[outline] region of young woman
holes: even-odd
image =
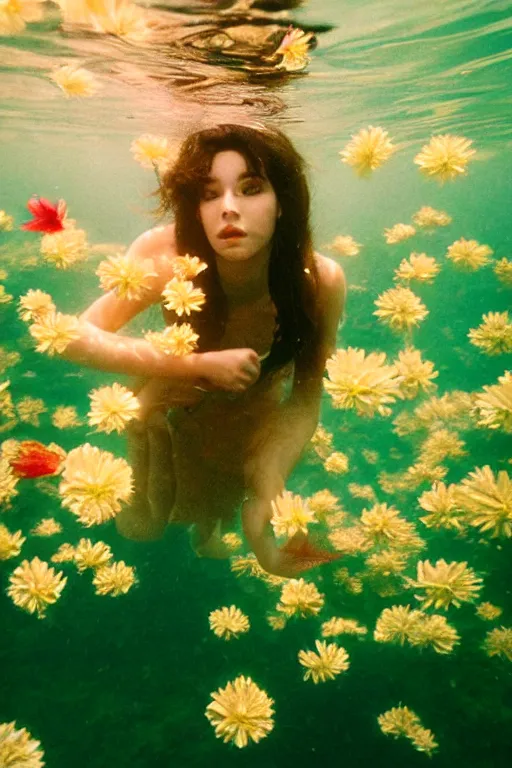
[[[85,333],[65,351],[67,358],[108,371],[145,376],[144,383],[136,389],[142,410],[138,425],[129,432],[130,457],[136,481],[133,503],[116,517],[119,531],[128,538],[146,540],[161,537],[169,521],[193,524],[196,551],[202,555],[222,556],[220,527],[231,522],[241,507],[244,535],[263,568],[277,575],[291,576],[330,558],[304,540],[294,539],[284,549],[277,546],[270,523],[272,501],[284,488],[285,481],[317,427],[325,362],[334,350],[347,287],[341,267],[312,250],[309,216],[309,193],[302,159],[282,132],[228,124],[196,133],[185,140],[175,165],[161,180],[161,212],[174,214],[174,224],[146,231],[130,246],[129,255],[138,260],[153,259],[155,275],[151,287],[139,301],[118,298],[114,292],[102,296],[82,314]],[[185,254],[197,256],[209,266],[193,280],[207,294],[204,308],[191,319],[200,338],[197,351],[183,358],[160,353],[146,341],[116,334],[128,321],[154,303],[162,303],[162,288],[174,276],[173,259]],[[164,320],[169,324],[177,319],[165,309]]]

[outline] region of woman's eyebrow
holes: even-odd
[[[243,180],[251,178],[256,178],[264,181],[264,177],[260,174],[256,172],[247,171],[239,175],[238,180]],[[205,178],[203,184],[211,184],[219,182],[221,180],[217,177],[213,176],[209,176]]]

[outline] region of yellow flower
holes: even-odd
[[[45,537],[49,537],[58,534],[62,532],[62,525],[53,518],[47,518],[40,521],[40,523],[31,530],[31,534],[36,536]]]
[[[6,592],[16,605],[32,614],[37,612],[39,618],[44,618],[48,605],[55,603],[66,585],[67,579],[62,572],[57,572],[46,563],[35,556],[31,561],[25,560],[14,571],[9,578],[10,584]]]
[[[140,408],[139,401],[127,387],[115,383],[111,385],[92,390],[90,394],[91,407],[88,416],[88,424],[99,432],[110,433],[114,431],[121,433],[132,419],[136,418]]]
[[[408,224],[398,223],[392,227],[384,229],[384,236],[387,244],[396,244],[408,239],[416,234],[416,231],[414,227]]]
[[[371,555],[366,559],[365,564],[371,574],[387,577],[399,574],[403,572],[407,566],[407,557],[402,553],[392,550],[382,550]]]
[[[27,293],[19,298],[19,315],[24,322],[40,321],[55,312],[56,308],[51,296],[47,293],[38,289],[29,289]]]
[[[29,331],[31,335],[38,343],[35,349],[39,352],[46,352],[51,356],[62,353],[70,343],[76,340],[81,336],[79,330],[80,322],[77,316],[54,312],[41,318],[29,327]]]
[[[412,609],[410,606],[401,606],[395,605],[390,608],[384,608],[377,620],[373,638],[378,642],[393,643],[397,643],[403,646],[410,637],[411,633],[422,620],[424,616],[421,611]]]
[[[316,428],[310,442],[315,452],[320,458],[324,459],[332,452],[333,434],[328,432],[320,423]]]
[[[203,271],[207,269],[208,265],[197,257],[191,257],[187,254],[184,256],[176,256],[172,262],[173,271],[178,278],[182,280],[192,280]]]
[[[87,258],[87,250],[88,246],[85,231],[81,229],[76,229],[74,226],[70,225],[61,231],[54,233],[44,234],[41,240],[41,252],[45,261],[52,264],[59,269],[66,269],[70,266]]]
[[[0,524],[0,561],[6,560],[15,557],[20,554],[21,548],[26,539],[27,538],[22,536],[22,531],[18,530],[17,532],[11,533],[5,525]]]
[[[415,532],[414,524],[401,517],[399,511],[392,506],[388,507],[387,503],[377,503],[369,510],[364,509],[361,515],[361,525],[365,535],[372,541],[374,545],[383,545],[391,547],[395,547],[408,546]]]
[[[271,502],[272,511],[273,513],[270,521],[276,536],[282,536],[293,537],[297,532],[308,533],[308,525],[317,522],[314,514],[309,508],[307,501],[303,500],[299,495],[295,495],[290,492],[285,490]]]
[[[51,557],[51,561],[57,563],[70,562],[74,561],[75,549],[71,544],[67,543],[63,543],[58,549]]]
[[[14,217],[8,214],[4,210],[0,210],[0,231],[8,232],[13,230],[14,224]],[[0,19],[0,26],[1,24],[1,17]]]
[[[4,768],[43,768],[44,764],[43,760],[44,754],[40,748],[40,741],[32,739],[31,735],[25,728],[17,729],[15,721],[0,724],[0,765]],[[0,24],[1,22],[1,11],[0,9]]]
[[[183,314],[190,315],[192,311],[200,311],[202,306],[205,302],[206,298],[202,290],[194,287],[192,281],[186,281],[176,278],[172,278],[165,286],[162,295],[165,301],[164,304],[165,308],[174,311],[180,318]]]
[[[363,176],[368,175],[387,161],[396,150],[386,131],[380,127],[369,126],[368,128],[360,130],[357,134],[352,136],[350,141],[340,153],[343,162],[355,168],[359,175]]]
[[[320,490],[307,499],[308,506],[316,516],[323,519],[329,513],[341,512],[338,498],[327,489]]]
[[[9,303],[14,299],[13,295],[7,293],[5,287],[6,286],[0,285],[0,305]]]
[[[394,281],[401,281],[409,283],[412,279],[424,283],[431,284],[440,271],[440,267],[434,258],[428,256],[424,253],[416,253],[412,252],[408,260],[404,259],[395,271],[394,276]]]
[[[89,17],[88,23],[90,24],[95,32],[114,35],[135,42],[143,42],[147,37],[149,33],[149,28],[147,20],[147,15],[144,9],[128,0],[121,3],[110,3],[105,10],[103,3],[96,12],[92,13]],[[77,0],[70,0],[73,2]]]
[[[512,628],[499,627],[492,630],[487,633],[484,641],[483,648],[488,656],[491,657],[497,655],[512,661]]]
[[[467,163],[476,155],[475,150],[471,149],[472,141],[463,137],[447,134],[433,136],[428,144],[424,145],[421,151],[413,160],[419,167],[421,172],[430,177],[435,177],[442,182],[455,179],[459,176],[467,173]]]
[[[354,238],[349,235],[339,235],[334,238],[332,243],[326,246],[329,250],[336,252],[339,256],[352,257],[356,256],[360,253],[361,244],[356,242]]]
[[[324,467],[326,471],[335,474],[344,474],[348,472],[349,468],[349,460],[347,455],[338,451],[330,454],[324,461]]]
[[[169,142],[167,138],[148,134],[144,134],[132,142],[130,150],[134,158],[142,167],[150,170],[155,169],[160,173],[164,173],[174,162],[176,158],[176,149]]]
[[[280,601],[277,605],[277,610],[289,617],[296,615],[302,617],[318,614],[323,606],[324,602],[324,597],[318,590],[315,584],[308,582],[302,579],[290,579],[284,585],[281,592]]]
[[[428,616],[422,614],[423,618],[414,625],[410,630],[407,637],[408,641],[414,646],[424,647],[431,646],[438,654],[447,654],[451,653],[455,645],[460,644],[460,638],[457,632],[452,626],[448,624],[445,616],[435,614]]]
[[[16,487],[18,482],[18,478],[14,474],[10,465],[7,459],[1,456],[0,461],[0,505],[10,506],[11,501],[18,493]]]
[[[435,740],[434,734],[428,729],[418,726],[412,728],[408,736],[415,749],[420,752],[424,752],[429,756],[438,748],[438,744]]]
[[[412,399],[418,395],[420,391],[427,393],[435,389],[435,385],[432,380],[438,377],[439,373],[434,370],[434,363],[422,360],[420,351],[409,346],[398,353],[398,360],[394,363],[398,374],[402,379],[400,386],[400,390],[404,399]]]
[[[418,562],[416,580],[407,578],[407,587],[424,590],[425,594],[415,596],[417,600],[421,601],[423,610],[432,606],[436,609],[442,608],[447,610],[451,604],[459,608],[462,602],[472,602],[477,598],[483,582],[467,564],[467,562],[455,562],[447,563],[444,559],[440,559],[433,565],[427,560]]]
[[[363,485],[355,483],[348,483],[347,489],[351,496],[355,498],[365,499],[369,501],[373,501],[377,498],[374,490],[369,484]]]
[[[267,622],[271,628],[275,631],[279,631],[283,630],[286,626],[287,622],[287,617],[281,614],[268,614],[266,618],[267,618]]]
[[[229,548],[230,552],[234,552],[241,549],[243,542],[240,536],[234,532],[228,532],[222,536],[222,542]]]
[[[409,737],[414,727],[420,726],[420,718],[411,710],[405,706],[400,706],[391,709],[378,716],[378,724],[383,734],[398,737],[402,736]]]
[[[363,593],[363,581],[357,576],[350,576],[349,572],[347,568],[339,568],[333,574],[335,583],[342,585],[346,592],[354,595]]]
[[[73,558],[78,570],[82,572],[87,569],[96,569],[101,567],[107,565],[113,556],[111,549],[108,545],[101,541],[94,543],[89,538],[81,538],[74,549]]]
[[[286,71],[295,72],[303,70],[308,64],[311,58],[308,56],[309,44],[314,36],[313,33],[306,33],[302,30],[290,26],[277,49],[271,58],[274,59],[278,56],[282,57],[281,62],[275,66],[278,69],[285,69]]]
[[[465,442],[459,439],[458,434],[445,428],[431,432],[421,445],[419,461],[427,463],[438,463],[447,458],[459,458],[467,455],[467,451],[464,450]]]
[[[0,346],[0,375],[4,373],[8,368],[13,366],[19,363],[21,359],[21,355],[17,352],[9,351],[4,347]]]
[[[205,715],[215,729],[216,738],[222,738],[225,743],[232,741],[237,747],[242,748],[248,745],[250,739],[256,743],[269,734],[274,726],[272,706],[275,702],[248,677],[240,676],[233,681],[228,683],[224,689],[220,688],[215,692],[211,693],[212,701],[207,707]]]
[[[488,602],[483,602],[477,605],[475,613],[484,620],[489,621],[493,621],[501,616],[503,609]]]
[[[503,537],[512,538],[512,481],[506,471],[499,471],[496,479],[489,465],[486,465],[482,468],[477,468],[455,488],[455,500],[458,506],[469,513],[468,522],[482,532],[491,531],[491,538]]]
[[[345,528],[339,528],[331,531],[328,537],[331,544],[336,550],[343,553],[352,555],[366,551],[371,548],[372,543],[367,537],[359,524]]]
[[[401,382],[394,365],[385,365],[386,353],[371,353],[366,356],[365,350],[349,347],[345,350],[339,348],[334,355],[328,359],[326,365],[329,379],[324,381],[325,390],[331,395],[334,407],[346,410],[355,409],[358,415],[373,417],[376,412],[383,416],[389,415],[391,411],[387,404],[395,402],[396,398],[400,397],[399,387]]]
[[[121,502],[130,500],[133,485],[132,470],[128,463],[122,458],[116,458],[109,452],[101,450],[87,443],[70,451],[66,458],[59,490],[63,506],[69,508],[73,514],[77,516],[81,523],[87,527],[105,522],[113,518],[121,510]]]
[[[311,678],[314,683],[324,682],[335,679],[335,677],[348,669],[350,667],[348,654],[344,648],[338,646],[334,643],[327,644],[325,641],[316,640],[315,644],[318,652],[299,650],[298,658],[301,665],[307,668],[303,679],[306,681]]]
[[[465,526],[465,515],[458,506],[456,502],[456,485],[454,484],[447,486],[442,482],[435,482],[431,490],[423,492],[418,501],[419,506],[430,514],[419,518],[428,528],[439,529],[453,529],[461,532]]]
[[[488,245],[481,245],[475,240],[468,240],[461,238],[449,246],[447,252],[446,257],[458,266],[464,267],[474,271],[491,262],[489,257],[493,255],[493,251]]]
[[[92,73],[86,69],[78,67],[77,65],[68,65],[55,68],[49,76],[63,92],[67,98],[76,97],[80,98],[91,97],[96,94],[100,86]]]
[[[414,412],[414,419],[418,421],[418,428],[425,428],[431,430],[445,422],[451,427],[455,429],[468,429],[471,425],[471,421],[469,417],[473,404],[472,396],[468,392],[453,391],[440,397],[431,397],[416,408]]]
[[[506,286],[512,286],[512,260],[505,258],[503,258],[496,262],[493,270],[499,281]]]
[[[484,392],[476,395],[473,413],[478,419],[477,424],[492,429],[501,429],[507,433],[512,432],[512,372],[507,371],[504,375],[498,378],[498,384],[483,387]]]
[[[139,300],[144,292],[151,289],[151,278],[158,276],[154,270],[154,264],[153,259],[137,260],[127,255],[119,254],[109,257],[100,263],[96,272],[100,279],[100,286],[105,291],[115,291],[118,297],[129,300]]]
[[[125,564],[124,561],[119,561],[109,565],[104,565],[100,567],[95,571],[95,575],[92,582],[95,587],[95,594],[105,596],[105,595],[118,596],[126,594],[137,581],[135,574],[134,568]]]
[[[415,224],[420,227],[425,228],[429,228],[437,226],[447,226],[452,222],[452,218],[446,213],[428,206],[423,206],[412,217]]]
[[[60,430],[82,426],[82,423],[78,416],[75,406],[58,406],[53,413],[51,418],[53,426]]]
[[[323,637],[330,637],[342,634],[365,635],[368,631],[366,627],[360,625],[356,620],[334,617],[321,624],[321,632]]]
[[[42,4],[45,0],[1,0],[0,5],[0,36],[4,36],[17,35],[25,29],[27,22],[34,22],[43,19],[43,9]]]
[[[248,617],[243,614],[241,610],[232,605],[229,608],[225,607],[212,611],[209,615],[209,621],[210,627],[216,636],[229,640],[233,637],[237,638],[242,633],[249,631],[250,625]]]
[[[190,324],[185,322],[180,324],[174,323],[166,328],[163,332],[147,332],[144,338],[154,347],[165,354],[177,356],[185,356],[191,354],[197,347],[197,342],[200,336],[195,332]]]
[[[44,401],[40,398],[33,398],[29,396],[26,396],[16,403],[16,408],[19,419],[25,423],[29,423],[36,427],[40,426],[39,416],[47,411]]]
[[[512,352],[512,323],[509,319],[509,313],[506,311],[501,313],[497,312],[490,312],[483,316],[483,321],[477,328],[471,329],[468,334],[471,343],[487,354],[491,356]]]
[[[410,331],[413,327],[417,327],[421,321],[425,319],[429,312],[419,298],[408,288],[402,286],[389,289],[380,295],[374,303],[378,308],[373,314],[379,318],[393,330],[401,332],[406,331]]]

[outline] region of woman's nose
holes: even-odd
[[[223,198],[223,204],[222,213],[223,217],[227,217],[231,215],[238,215],[239,211],[237,202],[235,197],[231,191],[227,191]]]

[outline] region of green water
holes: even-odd
[[[177,137],[219,121],[266,119],[286,130],[310,163],[316,248],[320,250],[338,234],[351,234],[363,247],[357,258],[343,260],[350,290],[338,344],[396,355],[403,342],[372,315],[377,296],[393,285],[393,272],[412,250],[436,257],[443,269],[432,285],[411,284],[431,313],[411,339],[439,373],[437,396],[456,389],[474,393],[512,367],[511,355],[487,356],[469,343],[467,331],[479,325],[485,312],[511,310],[511,290],[498,282],[491,265],[473,273],[461,273],[445,257],[447,247],[462,236],[491,246],[495,259],[512,256],[510,224],[511,126],[511,15],[509,2],[370,0],[319,0],[293,12],[294,23],[333,26],[320,35],[307,74],[268,88],[259,84],[223,85],[185,96],[165,80],[166,64],[159,54],[114,40],[61,32],[56,11],[48,6],[46,20],[14,38],[0,38],[0,205],[19,223],[27,219],[25,204],[32,194],[67,200],[70,216],[87,231],[89,242],[127,244],[149,225],[155,179],[133,161],[128,147],[143,132]],[[63,534],[47,539],[28,536],[20,557],[1,563],[1,658],[0,723],[15,720],[41,742],[47,766],[163,768],[174,766],[319,766],[330,765],[414,768],[430,760],[405,741],[383,736],[376,716],[401,702],[417,713],[439,742],[432,765],[498,768],[509,766],[512,722],[512,675],[509,661],[485,655],[481,648],[486,631],[495,626],[512,627],[510,540],[467,538],[417,527],[429,545],[420,558],[466,561],[485,579],[481,598],[504,608],[498,622],[482,622],[470,604],[448,610],[447,618],[462,638],[451,655],[373,642],[376,617],[388,606],[415,602],[410,592],[383,599],[366,587],[361,595],[348,595],[333,581],[333,568],[325,567],[308,575],[327,597],[320,617],[290,622],[283,632],[273,632],[265,621],[280,593],[249,577],[236,579],[226,563],[195,558],[183,529],[169,530],[161,542],[139,545],[119,538],[112,524],[85,532],[57,502],[26,483],[1,521],[26,535],[42,517],[55,517],[64,524]],[[351,462],[348,475],[329,475],[319,463],[301,462],[287,486],[305,496],[326,487],[355,515],[372,504],[350,496],[348,482],[372,485],[379,501],[395,504],[409,520],[420,517],[416,499],[430,484],[396,498],[380,491],[378,473],[404,471],[417,456],[419,436],[400,438],[392,432],[392,418],[426,398],[394,406],[391,418],[360,419],[350,412],[334,410],[325,394],[321,421]],[[21,423],[1,437],[57,441],[66,451],[86,441],[122,456],[123,438],[90,434],[87,428],[58,431],[49,418],[56,405],[74,405],[85,419],[90,389],[116,379],[37,354],[13,304],[0,305],[1,345],[22,355],[21,362],[6,371],[15,403],[25,396],[44,398],[47,410],[38,427]],[[69,579],[61,598],[42,622],[16,608],[5,594],[10,573],[23,558],[49,559],[63,541],[75,542],[84,534],[110,543],[116,557],[136,567],[139,585],[117,599],[94,596],[90,575],[62,565]],[[43,264],[19,269],[25,255],[38,253],[36,234],[0,232],[0,268],[9,272],[4,285],[16,298],[32,287],[50,291],[61,311],[78,313],[99,294],[95,269],[100,256],[64,272]],[[275,727],[267,739],[242,751],[217,740],[203,713],[213,691],[241,674],[250,675],[275,701]],[[353,617],[370,629],[365,639],[342,634],[337,640],[350,654],[350,671],[318,687],[303,681],[296,654],[320,637],[320,623],[332,616]],[[478,153],[467,177],[442,186],[421,176],[412,160],[433,133],[460,133],[473,141]],[[353,133],[370,124],[384,126],[401,150],[368,180],[360,180],[337,156]],[[457,483],[478,465],[510,471],[510,434],[475,428],[460,433],[468,453],[462,460],[449,460],[446,483]],[[45,75],[55,65],[77,58],[100,76],[104,88],[94,100],[66,100]],[[394,246],[386,245],[381,232],[397,222],[408,222],[422,204],[448,211],[454,223]],[[207,623],[210,610],[234,603],[250,617],[251,632],[227,644],[213,635]],[[379,452],[378,464],[367,464],[361,453],[363,447]],[[356,573],[363,561],[346,557],[341,563]],[[159,321],[153,312],[141,321],[146,329]],[[406,575],[414,576],[414,556]]]

